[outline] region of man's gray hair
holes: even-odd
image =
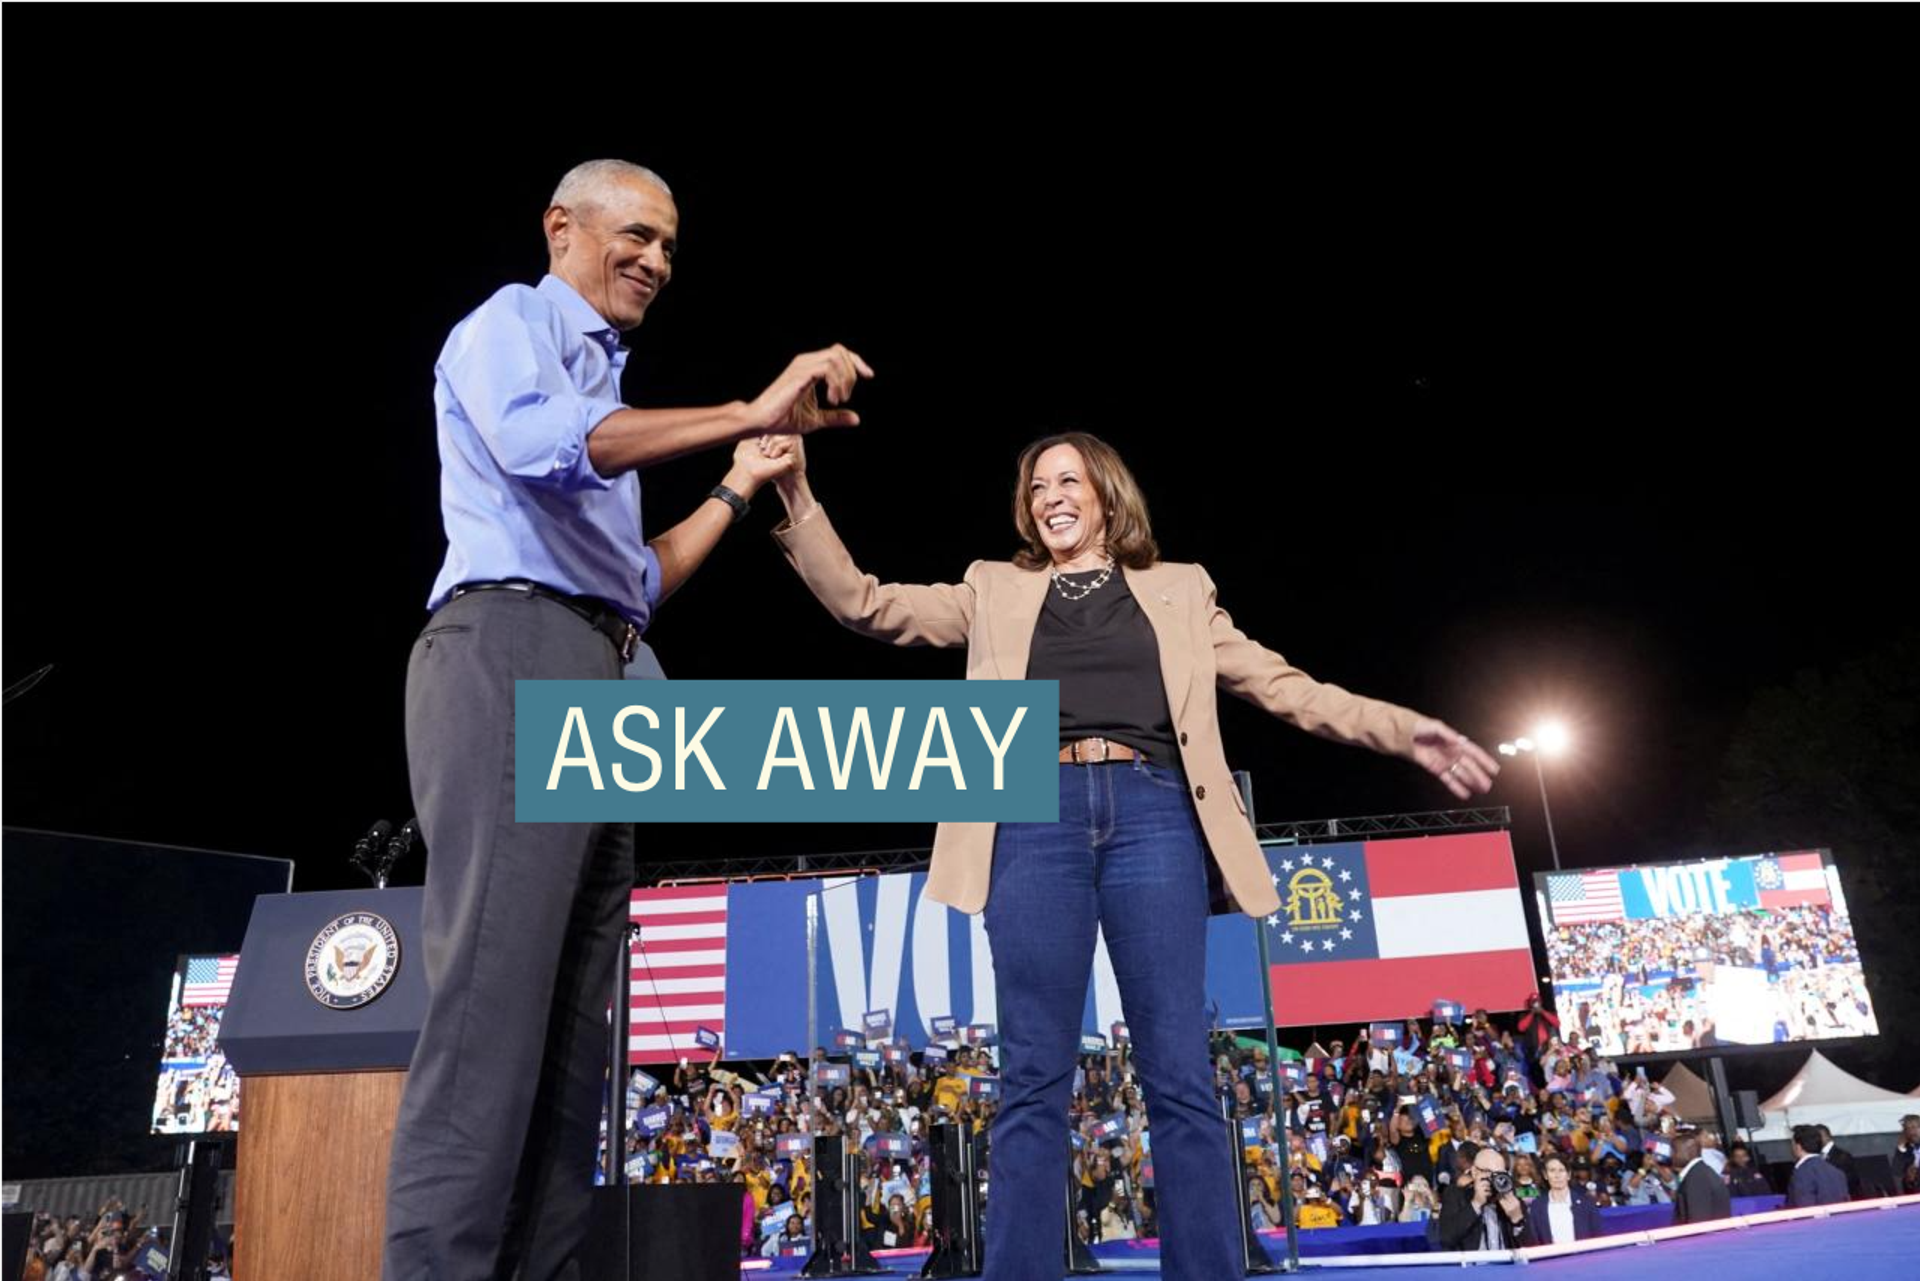
[[[609,191],[619,182],[636,178],[649,182],[671,197],[672,191],[659,175],[644,166],[620,159],[598,159],[581,163],[565,173],[555,191],[549,204],[571,208],[598,207],[603,203]]]

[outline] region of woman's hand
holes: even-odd
[[[1437,719],[1423,717],[1414,727],[1412,759],[1441,781],[1459,799],[1464,800],[1489,791],[1501,767],[1494,758],[1464,735]]]
[[[768,459],[770,464],[779,459],[779,469],[773,476],[777,491],[787,511],[789,522],[796,522],[810,515],[815,503],[806,474],[807,458],[802,438],[797,435],[769,435],[745,444],[756,446]]]
[[[760,437],[740,441],[733,450],[732,463],[721,483],[747,500],[766,483],[780,479],[792,470],[798,457],[798,437]]]

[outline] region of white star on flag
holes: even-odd
[[[1322,867],[1326,869],[1331,869],[1334,865],[1334,860],[1330,856],[1322,858]]]
[[[1344,941],[1352,938],[1352,930],[1343,928],[1341,931],[1341,936]]]
[[[1311,952],[1313,949],[1313,944],[1311,940],[1307,940],[1302,942],[1301,946],[1305,952]]]
[[[1362,919],[1362,915],[1359,910],[1350,911],[1350,920],[1357,922]]]
[[[1279,918],[1277,913],[1268,915],[1265,919],[1265,923],[1271,927],[1276,927],[1279,923]]]
[[[1280,935],[1281,943],[1290,945],[1294,941],[1293,936],[1290,932],[1285,932]]]
[[[1292,871],[1294,868],[1294,863],[1290,858],[1282,861],[1281,867],[1286,871]]]
[[[1343,869],[1340,874],[1341,881],[1346,882],[1351,880],[1351,874],[1349,870]]]
[[[1335,944],[1331,939],[1323,942],[1322,946],[1325,951],[1330,951],[1334,950]]]

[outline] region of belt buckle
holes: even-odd
[[[1109,741],[1103,738],[1098,738],[1091,740],[1081,740],[1085,742],[1099,743],[1100,755],[1097,757],[1090,757],[1085,763],[1107,763],[1111,758]],[[1076,758],[1079,754],[1078,745],[1076,745]]]

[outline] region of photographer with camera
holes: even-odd
[[[1524,1207],[1516,1195],[1505,1156],[1494,1148],[1480,1148],[1472,1154],[1468,1178],[1457,1179],[1444,1195],[1438,1227],[1439,1246],[1442,1250],[1463,1251],[1512,1249],[1529,1243]]]

